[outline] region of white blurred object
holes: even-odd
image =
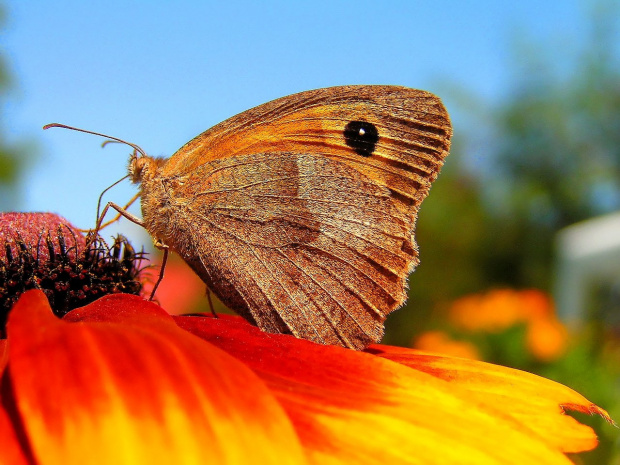
[[[588,297],[592,286],[602,282],[611,284],[620,282],[620,212],[574,224],[561,230],[557,236],[557,254],[558,260],[557,277],[555,293],[559,316],[570,327],[578,327],[584,322]]]

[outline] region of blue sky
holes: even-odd
[[[171,155],[185,142],[221,120],[266,101],[298,91],[343,84],[396,84],[428,90],[443,96],[449,110],[454,104],[444,92],[455,85],[490,100],[500,98],[508,89],[515,42],[522,39],[546,47],[576,47],[586,31],[587,2],[577,0],[501,2],[490,0],[380,1],[244,2],[177,1],[173,2],[120,1],[93,2],[33,0],[5,2],[6,24],[0,47],[17,85],[6,109],[4,123],[9,141],[35,140],[37,157],[26,177],[20,200],[13,208],[28,211],[56,211],[80,227],[93,226],[98,193],[125,174],[129,148],[116,145],[100,149],[100,138],[58,129],[42,132],[45,123],[59,122],[113,135],[137,143],[150,155]],[[122,204],[135,193],[135,187],[126,182],[106,198]],[[454,121],[458,137],[459,120]]]

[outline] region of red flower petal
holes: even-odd
[[[568,459],[525,426],[470,396],[468,392],[420,371],[369,354],[336,347],[324,346],[282,335],[266,334],[236,318],[176,317],[180,326],[220,347],[252,368],[269,386],[292,419],[303,444],[313,462],[336,464],[391,463],[449,464],[468,463],[484,464],[571,463]]]
[[[0,339],[0,376],[4,371],[5,367],[8,360],[8,349],[7,340],[5,339]]]
[[[379,356],[391,360],[432,375],[470,392],[473,399],[490,403],[535,431],[551,445],[565,452],[579,452],[593,449],[597,444],[596,436],[591,428],[564,414],[564,410],[573,410],[591,414],[599,414],[612,423],[607,412],[593,404],[584,397],[566,386],[529,373],[505,367],[467,359],[460,359],[391,346],[375,345],[368,349]]]
[[[10,378],[15,396],[15,402],[37,463],[281,463],[285,462],[304,463],[303,452],[287,417],[261,381],[246,366],[215,347],[178,328],[164,310],[135,296],[111,295],[72,313],[64,321],[54,318],[43,294],[36,290],[24,294],[10,314],[8,328]]]
[[[26,457],[18,440],[16,432],[13,425],[10,420],[8,414],[4,409],[0,409],[0,451],[1,463],[6,464],[18,465],[31,463]]]
[[[0,408],[0,447],[2,463],[17,465],[29,463],[24,454],[21,446],[18,440],[14,426],[9,418],[9,414],[4,408]],[[10,387],[5,376],[3,376],[8,358],[8,347],[6,339],[0,339],[0,398],[3,406],[8,404],[11,394]]]
[[[281,335],[265,334],[239,318],[169,317],[161,308],[133,296],[114,295],[68,314],[64,321],[55,319],[40,292],[27,292],[9,317],[8,367],[4,386],[12,387],[12,396],[3,396],[3,406],[13,399],[16,410],[7,417],[0,408],[0,433],[21,423],[34,458],[39,463],[191,462],[242,463],[304,462],[299,437],[311,462],[338,464],[360,463],[487,464],[569,464],[568,460],[556,447],[568,450],[566,438],[555,444],[539,424],[531,425],[532,409],[521,412],[523,404],[505,399],[505,385],[514,378],[518,387],[526,379],[483,364],[475,365],[405,349],[376,346],[370,349],[399,363],[372,354],[321,345]],[[586,409],[587,401],[566,388],[553,388],[548,380],[548,390],[540,397],[545,418],[550,404],[566,401]],[[565,426],[556,424],[552,434],[560,434]]]

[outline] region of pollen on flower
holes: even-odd
[[[5,324],[9,311],[22,293],[31,289],[40,289],[45,293],[55,314],[61,316],[73,309],[87,304],[106,294],[119,293],[139,294],[143,285],[139,282],[140,265],[144,252],[136,252],[124,237],[118,236],[110,246],[99,236],[92,235],[87,237],[62,217],[49,213],[0,213],[0,337],[4,337]]]

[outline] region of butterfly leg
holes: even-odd
[[[103,221],[109,209],[112,208],[118,212],[122,216],[126,218],[130,221],[140,226],[144,227],[144,223],[142,220],[126,211],[126,209],[110,201],[104,208],[101,215],[98,217],[95,228],[94,230],[90,230],[87,239],[87,243],[89,243],[96,240],[99,235],[99,231],[101,230]]]
[[[112,208],[117,211],[119,215],[124,217],[130,221],[140,226],[144,227],[144,222],[139,218],[130,213],[124,208],[112,202],[108,202],[108,203],[104,208],[101,215],[98,218],[95,230],[98,233],[99,230],[101,230],[103,221],[109,209]],[[132,201],[129,205],[134,202]]]
[[[206,296],[208,301],[209,307],[210,310],[214,318],[219,318],[216,312],[215,312],[211,296],[211,292],[209,288],[207,286],[206,289]]]
[[[100,225],[99,230],[103,229],[113,223],[119,220],[121,216],[125,216],[117,209],[118,206],[113,207],[119,212],[113,219],[106,222]],[[140,197],[140,193],[137,193],[137,194],[133,196],[131,200],[123,207],[121,207],[122,211],[126,212],[129,207]],[[135,223],[132,219],[127,217],[131,221]],[[135,220],[137,218],[132,215],[132,216]],[[138,224],[142,225],[143,224],[137,223]]]
[[[119,215],[140,226],[144,227],[144,223],[141,219],[130,213],[124,208],[112,202],[107,203],[97,221],[95,232],[96,232],[95,237],[98,235],[98,231],[102,228],[103,219],[104,219],[109,209],[111,208],[117,211]],[[155,293],[163,278],[168,256],[168,246],[158,239],[154,239],[154,246],[158,249],[163,251],[162,263],[158,279],[153,288],[149,300],[153,300]],[[128,205],[129,205],[138,198],[136,196]]]
[[[169,247],[160,240],[154,238],[153,243],[156,248],[163,251],[162,263],[160,268],[160,272],[157,280],[150,295],[149,299],[151,302],[154,298],[157,289],[163,279],[166,265],[168,259]]]

